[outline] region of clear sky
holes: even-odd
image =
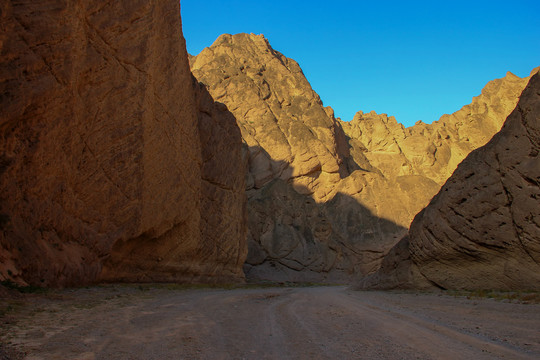
[[[332,106],[337,116],[350,121],[357,111],[385,113],[395,116],[398,121],[408,126],[419,120],[430,123],[446,113],[452,113],[470,102],[489,80],[502,77],[509,71],[521,77],[527,76],[534,67],[540,66],[540,0],[484,1],[413,1],[348,1],[344,0],[322,1],[267,0],[263,1],[233,0],[181,0],[184,34],[189,52],[195,56],[223,33],[233,34],[242,32],[264,34],[273,48],[298,61],[313,88],[320,96],[325,106]]]

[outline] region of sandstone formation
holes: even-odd
[[[348,149],[345,138],[339,124],[322,104],[318,96],[311,88],[297,63],[272,49],[265,37],[245,34],[220,36],[212,46],[203,50],[198,56],[192,59],[191,69],[198,80],[207,85],[214,99],[225,103],[237,118],[245,144],[249,147],[249,170],[247,189],[259,189],[274,179],[279,178],[284,180],[295,179],[295,184],[303,185],[319,199],[325,199],[328,194],[328,187],[320,183],[336,184],[347,172],[344,162],[348,155]]]
[[[521,92],[526,85],[530,77],[520,78],[509,72],[504,78],[491,81],[486,85],[479,96],[473,98],[472,103],[450,115],[444,115],[438,120],[429,125],[419,121],[415,126],[407,128],[397,122],[394,117],[383,114],[379,115],[374,112],[367,113],[359,112],[351,122],[343,122],[342,125],[346,133],[351,139],[352,149],[360,149],[372,165],[381,171],[386,178],[394,178],[404,175],[419,175],[430,179],[442,186],[458,165],[471,151],[486,144],[496,132],[500,130],[506,118],[516,106]],[[535,69],[531,74],[539,70]]]
[[[342,279],[350,276],[359,268],[362,273],[372,269],[385,250],[397,241],[405,229],[377,216],[356,201],[337,201],[336,194],[346,191],[360,193],[372,177],[381,178],[379,173],[363,171],[347,181],[352,169],[366,168],[372,170],[367,161],[358,166],[350,156],[348,143],[339,121],[335,119],[331,108],[324,108],[317,94],[312,90],[297,63],[272,49],[265,37],[245,34],[223,35],[212,46],[191,59],[192,71],[199,81],[206,84],[214,99],[224,102],[235,116],[242,131],[248,164],[247,191],[249,199],[248,212],[249,229],[248,234],[250,254],[246,269],[252,278],[274,280],[301,280]],[[341,204],[339,214],[325,203],[336,198],[331,204]],[[387,240],[380,235],[396,234]]]
[[[124,1],[92,1],[2,2],[0,41],[0,107],[0,279],[41,286],[66,286],[101,281],[231,281],[243,279],[241,267],[245,257],[245,195],[240,133],[232,116],[223,105],[215,104],[208,93],[195,82],[189,70],[188,59],[182,34],[179,1]]]
[[[388,115],[359,112],[350,123],[336,119],[331,107],[325,107],[306,79],[297,63],[273,49],[262,35],[245,34],[229,35],[219,36],[213,45],[190,59],[192,73],[206,86],[213,97],[226,105],[234,115],[242,132],[248,164],[247,186],[248,202],[248,236],[249,252],[245,269],[248,277],[254,279],[308,281],[348,281],[353,274],[366,274],[377,269],[383,256],[405,234],[412,219],[429,201],[463,158],[472,150],[484,144],[498,131],[515,104],[527,80],[508,74],[505,78],[491,81],[472,104],[451,115],[446,115],[431,125],[420,123],[410,128],[405,128]]]
[[[473,152],[465,159],[426,208],[418,214],[411,225],[408,235],[396,245],[384,260],[381,270],[362,281],[361,287],[382,288],[409,287],[415,288],[436,287],[447,289],[501,289],[505,290],[540,289],[540,90],[540,74],[532,77],[517,106],[506,121],[502,130],[491,139],[488,144]]]

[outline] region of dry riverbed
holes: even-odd
[[[0,299],[0,359],[287,359],[540,359],[540,304],[512,303],[485,298],[480,299],[442,294],[418,294],[402,292],[360,292],[341,287],[292,287],[221,289],[187,289],[176,286],[110,285],[90,288],[65,290]]]

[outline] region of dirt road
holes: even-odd
[[[507,303],[487,299],[475,300],[444,295],[352,291],[342,287],[271,288],[224,290],[209,289],[185,290],[162,288],[140,289],[135,286],[110,286],[86,289],[66,290],[26,300],[24,305],[13,304],[2,319],[0,338],[5,350],[16,350],[26,353],[26,359],[404,359],[540,359],[540,305]]]

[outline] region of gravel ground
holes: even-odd
[[[397,292],[360,292],[341,287],[320,287],[217,289],[184,289],[172,286],[134,286],[113,285],[83,289],[52,291],[45,294],[2,300],[0,323],[0,359],[286,359],[540,359],[540,305],[511,303],[485,299],[471,299],[440,294],[421,294]]]

